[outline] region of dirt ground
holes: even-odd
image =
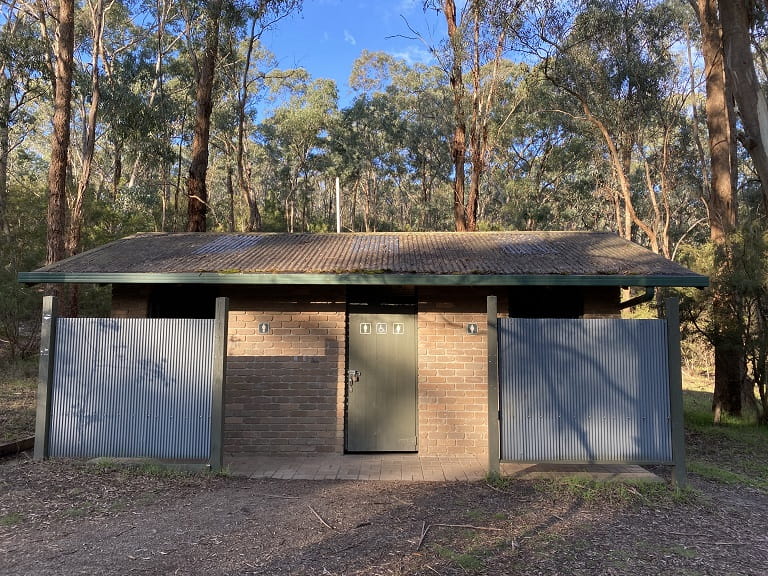
[[[27,575],[171,574],[186,575],[306,574],[311,575],[465,574],[762,575],[768,572],[768,495],[746,488],[720,485],[692,477],[692,490],[675,494],[667,484],[649,488],[620,485],[610,488],[525,481],[491,485],[487,483],[414,483],[251,480],[239,477],[170,474],[154,469],[135,469],[61,461],[35,462],[23,457],[0,461],[0,574]]]

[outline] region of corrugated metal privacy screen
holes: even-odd
[[[61,318],[57,321],[49,441],[50,456],[73,457],[131,457],[198,460],[208,458],[210,450],[211,402],[212,397],[214,320],[160,319]]]
[[[576,319],[529,319],[505,318],[499,320],[499,368],[502,417],[501,424],[501,456],[503,460],[525,461],[670,463],[672,459],[666,324],[664,320]]]

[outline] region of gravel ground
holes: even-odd
[[[237,477],[171,474],[156,469],[103,466],[67,461],[33,462],[23,457],[0,461],[0,574],[27,575],[122,574],[237,575],[256,574],[441,574],[572,574],[641,575],[645,574],[758,575],[768,574],[768,495],[748,488],[725,486],[692,477],[692,489],[680,495],[666,486],[602,485],[520,481],[503,484],[251,480]]]

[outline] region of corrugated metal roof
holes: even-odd
[[[331,280],[335,276],[345,276],[345,283],[355,283],[351,277],[369,278],[370,283],[380,283],[374,277],[387,277],[390,284],[394,275],[412,275],[428,278],[462,276],[488,284],[498,280],[503,284],[516,283],[512,278],[534,277],[613,277],[617,284],[619,279],[657,277],[667,280],[659,285],[702,286],[707,284],[706,278],[611,233],[591,232],[489,232],[483,233],[408,233],[340,234],[260,234],[162,233],[134,235],[20,276],[23,282],[130,282],[132,276],[142,275],[142,282],[163,281],[193,281],[191,275],[219,277],[221,282],[248,283],[247,276],[255,283],[264,283],[255,276],[272,275],[301,275],[285,281],[300,283],[310,275]],[[646,285],[650,282],[628,281],[623,284]],[[577,283],[561,278],[559,284]],[[436,283],[460,283],[448,280]]]

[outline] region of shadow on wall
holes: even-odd
[[[500,363],[502,418],[502,459],[524,461],[633,462],[671,462],[671,431],[665,322],[658,320],[589,319],[585,320],[541,319],[515,319],[500,320]]]
[[[208,458],[210,438],[211,396],[213,381],[213,320],[61,318],[57,320],[54,376],[51,399],[51,426],[49,436],[49,452],[50,456],[79,457],[133,457],[201,460]]]
[[[225,454],[273,454],[327,452],[340,452],[343,440],[343,389],[340,383],[343,379],[343,359],[338,342],[332,338],[324,338],[324,354],[304,355],[229,355],[228,359],[225,398]],[[263,348],[266,353],[274,348]]]

